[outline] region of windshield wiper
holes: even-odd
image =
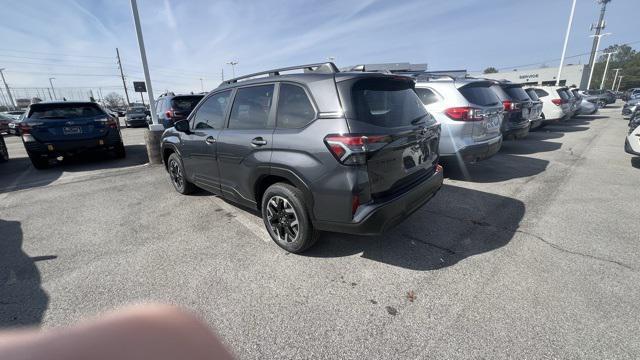
[[[423,115],[422,115],[410,121],[412,122],[409,122],[413,125],[415,125],[420,122],[420,120],[429,115],[428,113]]]

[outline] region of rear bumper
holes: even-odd
[[[537,128],[542,124],[543,120],[543,119],[539,117],[538,119],[534,120],[530,120],[530,130],[533,129]]]
[[[440,156],[443,160],[452,161],[459,159],[466,163],[479,161],[487,159],[496,154],[500,149],[502,145],[502,136],[498,136],[498,137],[485,142],[472,145],[459,149],[457,154],[444,155]]]
[[[418,209],[433,197],[441,187],[443,180],[443,171],[436,171],[428,178],[410,190],[392,199],[378,203],[361,205],[356,214],[355,221],[350,223],[343,223],[324,221],[315,221],[314,226],[319,230],[354,234],[365,235],[377,235],[394,226],[401,222]]]
[[[525,122],[523,127],[517,127],[509,126],[503,130],[503,137],[514,136],[512,137],[519,138],[523,138],[527,136],[529,132],[530,128],[528,120],[527,122]]]
[[[26,149],[29,153],[49,156],[50,155],[57,155],[71,153],[77,153],[94,150],[109,150],[113,149],[122,142],[121,138],[117,131],[111,130],[106,136],[99,138],[83,140],[59,141],[46,142],[36,141],[23,142]]]
[[[629,142],[628,138],[625,138],[625,152],[629,153],[630,154],[640,156],[640,153],[634,151],[629,143]]]
[[[148,124],[148,122],[146,118],[137,118],[135,119],[125,119],[125,122],[130,125],[137,126],[149,125]]]

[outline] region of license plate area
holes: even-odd
[[[82,132],[82,128],[79,126],[69,126],[67,127],[63,127],[63,133],[64,135],[68,135],[81,134]]]

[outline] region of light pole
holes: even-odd
[[[563,48],[560,63],[558,70],[558,73],[556,79],[556,86],[560,86],[560,79],[565,57],[567,45],[568,45],[568,41],[571,29],[573,19],[576,5],[576,0],[573,0],[569,19],[565,36]]]
[[[603,53],[604,56],[605,54],[607,55],[607,59],[600,87],[600,89],[603,89],[606,78],[606,74],[608,69],[609,63],[611,56],[611,55],[616,53],[616,51],[612,52],[606,53]]]
[[[591,35],[589,36],[592,37],[597,37],[595,52],[597,54],[598,50],[602,36],[607,36],[612,34],[610,33],[603,33],[605,34]],[[594,60],[590,67],[590,73],[587,86],[587,90],[589,90],[595,66],[595,58]]]
[[[235,65],[239,64],[238,63],[238,61],[232,61],[225,63],[231,65],[232,69],[232,78],[235,78]]]
[[[616,71],[615,74],[612,84],[611,90],[614,90],[615,84],[616,83],[619,71],[620,70],[622,69],[620,68],[616,68],[618,69],[611,69]]]
[[[15,108],[16,104],[14,102],[12,95],[8,86],[5,78],[3,72],[6,69],[4,68],[0,68],[0,75],[4,84],[9,100],[12,108]]]
[[[622,78],[625,76],[620,75],[622,76],[619,76],[618,84],[615,91],[619,91],[620,86],[622,81]]]
[[[201,91],[204,92],[203,79],[203,78],[198,79],[200,80],[201,84]]]
[[[57,98],[54,87],[52,83],[52,80],[56,79],[53,77],[49,77],[50,86],[53,94],[54,99],[57,100]]]

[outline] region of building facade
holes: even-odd
[[[503,79],[518,83],[534,85],[555,85],[558,69],[558,67],[545,67],[545,68],[504,71],[496,73],[476,75],[497,80]],[[564,66],[561,74],[560,85],[567,86],[575,86],[581,89],[586,89],[589,75],[588,65],[575,65],[568,65]]]

